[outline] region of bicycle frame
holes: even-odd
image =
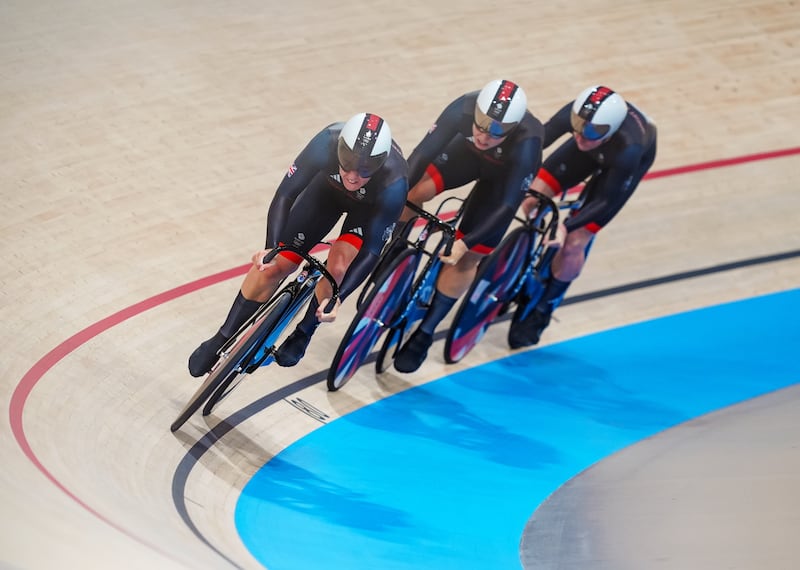
[[[289,282],[284,285],[285,279],[281,282],[270,300],[266,301],[262,306],[223,346],[220,350],[220,357],[226,356],[238,337],[256,321],[260,318],[264,311],[268,309],[271,301],[280,296],[284,291],[290,293],[291,299],[281,318],[274,327],[273,334],[263,340],[252,354],[251,362],[246,365],[251,371],[259,366],[267,364],[266,360],[274,350],[269,350],[279,335],[309,298],[308,289],[312,291],[317,283],[322,277],[331,283],[333,292],[331,300],[326,309],[331,310],[338,298],[338,285],[334,279],[327,270],[324,264],[309,253],[302,252],[292,247],[283,245],[273,249],[262,259],[265,265],[282,252],[292,252],[302,257],[305,264],[295,276]],[[260,359],[259,365],[252,364]]]
[[[265,256],[264,263],[269,263],[275,256],[284,251],[291,251],[303,258],[306,263],[297,275],[287,284],[280,283],[278,289],[220,350],[220,358],[172,424],[170,430],[176,431],[208,400],[202,415],[207,415],[216,404],[231,392],[243,375],[251,373],[261,366],[270,363],[275,350],[275,343],[291,320],[308,301],[314,293],[316,283],[322,278],[328,280],[332,289],[331,301],[325,310],[331,310],[340,296],[338,285],[323,263],[309,254],[288,246],[279,246]]]
[[[422,267],[411,289],[411,295],[407,300],[404,308],[391,323],[387,323],[388,328],[406,327],[423,317],[429,306],[442,264],[438,254],[443,251],[445,255],[450,253],[455,237],[455,225],[460,218],[463,210],[463,203],[454,217],[448,221],[444,221],[438,216],[444,205],[452,200],[462,200],[456,197],[451,197],[441,202],[435,213],[431,213],[407,201],[407,206],[417,214],[418,218],[425,220],[425,224],[416,239],[412,242],[408,242],[417,252],[419,262],[423,256],[427,256],[427,260]],[[443,237],[431,251],[426,248],[429,238],[438,231],[443,232]]]

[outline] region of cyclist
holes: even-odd
[[[467,93],[457,98],[447,106],[409,157],[409,201],[420,206],[442,192],[476,181],[467,198],[451,254],[442,257],[444,265],[438,278],[431,306],[417,329],[398,353],[393,364],[399,372],[413,372],[422,364],[433,341],[434,330],[467,288],[475,275],[479,261],[500,242],[541,162],[544,127],[528,110],[525,92],[520,86],[510,80],[493,80],[479,91]],[[415,214],[406,207],[400,221],[409,220]]]
[[[530,188],[552,197],[588,179],[582,194],[581,208],[559,226],[558,234],[552,245],[559,248],[552,259],[543,294],[525,318],[513,321],[509,333],[509,343],[512,349],[537,344],[544,329],[548,326],[552,313],[562,300],[569,285],[580,273],[596,233],[608,224],[624,205],[655,160],[657,131],[655,125],[637,108],[624,100],[622,96],[608,87],[598,85],[584,89],[575,100],[568,103],[545,123],[545,149],[563,135],[571,132],[570,137],[547,158]],[[523,202],[522,209],[528,216],[536,209],[536,198],[527,197]]]
[[[299,361],[319,323],[334,320],[340,302],[361,283],[371,270],[404,207],[408,191],[408,166],[400,148],[393,140],[389,126],[379,115],[360,112],[344,123],[332,123],[315,135],[290,166],[277,189],[268,211],[265,248],[252,255],[252,264],[225,320],[214,336],[204,342],[190,355],[188,367],[191,375],[197,377],[206,374],[218,360],[217,351],[274,293],[282,280],[296,270],[303,259],[292,252],[282,252],[266,265],[262,260],[269,251],[280,244],[286,244],[306,252],[319,243],[335,225],[342,214],[346,214],[341,233],[331,246],[326,263],[327,268],[340,286],[340,300],[330,313],[322,312],[331,297],[330,284],[321,279],[306,313],[296,328],[276,352],[275,359],[280,366],[292,366]]]

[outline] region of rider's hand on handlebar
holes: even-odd
[[[448,265],[456,265],[458,262],[469,249],[462,239],[460,239],[453,242],[450,255],[445,255],[441,252],[439,256],[442,262]]]
[[[338,310],[341,304],[341,300],[337,299],[336,303],[330,312],[325,312],[325,310],[330,301],[330,298],[325,298],[320,302],[319,306],[316,311],[316,315],[317,319],[321,322],[333,322],[336,318]]]
[[[256,267],[259,271],[263,271],[274,264],[274,259],[265,265],[263,262],[263,260],[266,255],[272,251],[271,249],[264,249],[260,250],[253,254],[252,261]]]

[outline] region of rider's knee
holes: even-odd
[[[411,188],[408,194],[408,200],[418,205],[420,205],[430,200],[436,196],[437,192],[435,181],[431,178],[429,174],[425,173],[419,182]]]
[[[261,281],[268,282],[272,280],[282,280],[294,272],[298,268],[299,264],[290,259],[279,254],[274,258],[273,263],[269,264],[261,271],[257,271]]]
[[[557,253],[554,262],[554,266],[556,277],[563,280],[571,280],[576,278],[580,273],[585,262],[585,250],[591,235],[585,236],[580,231],[568,234],[564,244]]]
[[[568,260],[572,264],[579,262],[583,262],[585,247],[579,244],[581,242],[571,242],[567,240],[558,255],[564,260]]]
[[[351,260],[338,257],[333,258],[329,257],[326,263],[326,268],[338,283],[340,284],[350,265]]]

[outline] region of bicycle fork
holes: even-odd
[[[320,274],[309,267],[305,267],[284,290],[291,294],[292,302],[286,307],[275,328],[276,331],[282,331],[288,323],[305,304],[307,299],[313,293]],[[243,369],[241,373],[251,374],[259,368],[270,364],[276,349],[277,334],[272,333],[262,341],[251,362]]]

